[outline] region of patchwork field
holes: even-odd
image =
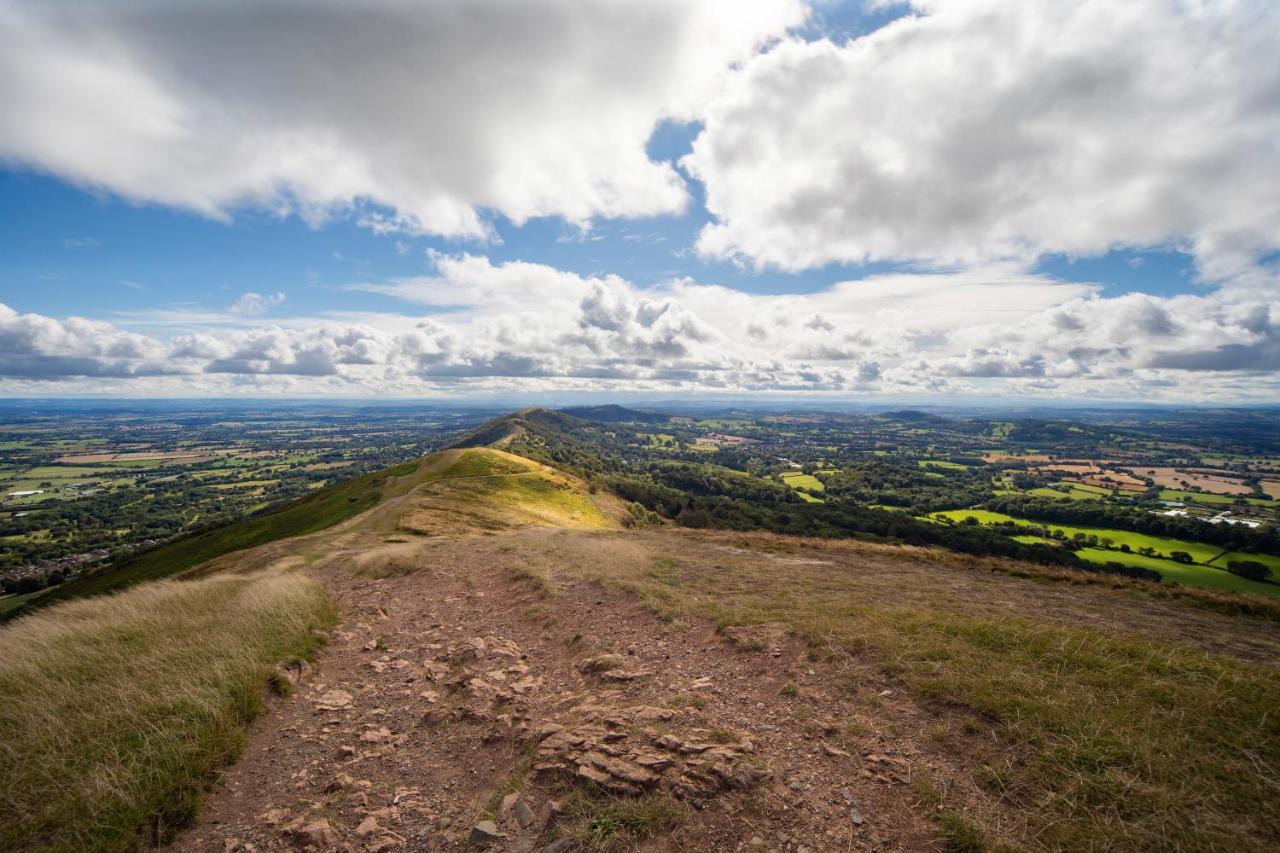
[[[1211,473],[1200,470],[1191,470],[1172,467],[1144,467],[1134,468],[1135,473],[1141,476],[1149,477],[1159,485],[1171,489],[1199,488],[1205,491],[1233,495],[1248,495],[1252,489],[1243,483],[1239,478],[1224,474]]]

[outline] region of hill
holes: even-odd
[[[606,426],[557,412],[527,410],[487,424],[456,447],[281,515],[267,533],[253,526],[223,542],[261,541],[190,564],[216,548],[179,556],[182,580],[140,584],[120,595],[52,607],[0,629],[0,797],[9,847],[130,849],[140,832],[180,850],[365,847],[369,849],[689,849],[727,851],[775,844],[781,849],[1270,849],[1280,843],[1280,806],[1258,774],[1280,756],[1276,623],[1247,614],[1234,598],[992,556],[874,541],[686,526],[691,510],[758,505],[761,518],[836,519],[752,473],[679,460],[636,470]],[[662,512],[638,516],[609,492],[642,483]],[[266,682],[283,692],[242,736]],[[243,736],[244,751],[195,809],[215,767],[232,758]],[[320,511],[362,494],[378,493],[354,513]],[[315,649],[316,630],[335,618],[326,647]]]
[[[670,416],[652,411],[629,408],[614,404],[609,405],[566,407],[558,410],[564,414],[583,420],[611,423],[618,423],[627,422],[653,424],[664,423],[670,421]]]

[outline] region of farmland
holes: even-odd
[[[1259,553],[1278,576],[1277,503],[1265,490],[1278,473],[1280,414],[1265,410],[1210,412],[1075,412],[1045,417],[903,411],[837,412],[810,410],[767,412],[731,407],[693,407],[666,412],[585,406],[524,452],[541,461],[569,467],[605,487],[624,471],[633,485],[626,498],[678,523],[828,535],[868,535],[941,545],[963,539],[962,547],[1086,568],[1111,563],[1159,571],[1166,580],[1266,593],[1280,586],[1226,576],[1227,555]],[[34,410],[11,407],[0,423],[0,561],[12,590],[28,594],[37,579],[16,585],[24,577],[60,580],[159,546],[176,536],[221,528],[313,492],[442,447],[492,412],[441,407],[244,406]],[[670,488],[703,504],[676,511]],[[1177,487],[1159,484],[1149,473],[1180,475]],[[950,520],[951,531],[919,519]],[[959,523],[970,515],[978,529]]]
[[[29,594],[82,574],[100,563],[123,560],[134,551],[152,548],[174,537],[232,523],[333,483],[416,457],[481,420],[489,412],[425,407],[266,406],[237,404],[171,406],[50,404],[38,407],[14,402],[0,407],[0,576],[8,591]]]
[[[984,525],[1015,524],[1021,530],[1036,530],[1035,534],[1022,533],[1014,537],[1020,541],[1053,544],[1057,537],[1101,543],[1104,547],[1083,547],[1074,552],[1082,559],[1099,564],[1116,563],[1158,571],[1167,580],[1194,586],[1237,592],[1250,592],[1280,595],[1280,586],[1259,584],[1228,573],[1225,569],[1232,560],[1254,559],[1270,566],[1280,577],[1280,558],[1238,553],[1224,553],[1221,548],[1194,541],[1148,535],[1117,529],[1048,524],[981,509],[934,512],[930,518],[964,524],[969,517]],[[1169,557],[1178,552],[1189,555],[1194,564],[1178,562]]]

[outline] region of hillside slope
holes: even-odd
[[[174,850],[355,849],[377,850],[546,849],[740,850],[1267,849],[1280,845],[1280,807],[1261,775],[1280,758],[1280,727],[1271,711],[1280,701],[1280,635],[1274,623],[1187,606],[1189,600],[1120,579],[919,548],[657,525],[628,530],[619,502],[570,474],[492,447],[459,447],[426,458],[396,493],[329,527],[222,555],[185,576],[310,575],[337,601],[341,615],[314,673],[253,726],[242,758],[222,774],[197,825],[171,843]],[[554,451],[567,415],[531,411],[501,422],[493,441]]]

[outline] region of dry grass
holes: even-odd
[[[1227,634],[1274,639],[1274,624],[1242,617],[1229,618],[1086,586],[1077,592],[1100,615],[1092,622],[1070,619],[1072,587],[931,564],[908,553],[873,549],[799,550],[795,542],[722,538],[700,546],[690,537],[663,545],[655,535],[649,560],[565,561],[563,570],[632,590],[656,610],[673,617],[704,617],[725,625],[781,622],[852,675],[876,668],[943,713],[955,707],[997,737],[989,758],[1002,782],[991,794],[994,807],[1015,812],[1026,829],[1010,840],[1032,850],[1244,850],[1280,848],[1280,800],[1277,796],[1280,745],[1280,670],[1206,651],[1181,635],[1183,619],[1209,620]],[[981,830],[954,819],[938,828],[951,849],[973,849]]]
[[[315,629],[334,619],[333,608],[322,586],[304,575],[275,573],[213,577],[193,582],[155,582],[113,596],[68,603],[24,618],[0,629],[0,849],[121,850],[162,838],[193,817],[212,770],[234,757],[243,741],[245,723],[260,710],[264,689],[279,661],[311,654],[317,642]]]

